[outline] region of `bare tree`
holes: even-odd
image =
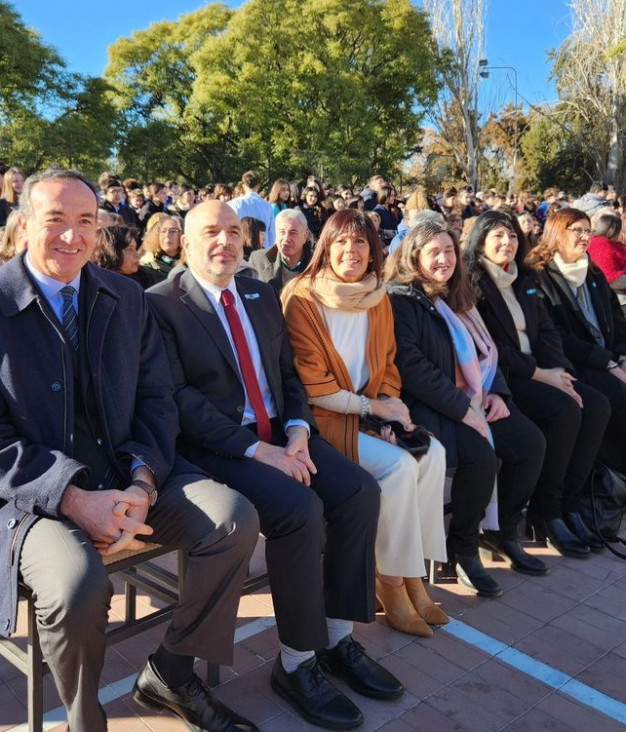
[[[476,187],[478,180],[479,139],[480,135],[477,94],[479,67],[478,62],[483,54],[484,30],[484,0],[424,0],[424,6],[430,16],[431,25],[443,62],[442,78],[444,87],[437,106],[431,114],[435,126],[457,161],[468,181]]]
[[[622,188],[626,180],[624,169],[624,150],[626,127],[626,53],[615,53],[626,37],[626,0],[569,0],[572,16],[572,34],[556,53],[553,74],[556,78],[561,102],[559,106],[562,122],[575,124],[594,160],[597,177]]]

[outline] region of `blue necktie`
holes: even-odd
[[[74,349],[78,350],[78,320],[76,311],[73,304],[73,298],[76,290],[73,287],[68,285],[64,287],[60,291],[63,297],[63,301],[62,322],[67,334]]]

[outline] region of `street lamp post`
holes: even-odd
[[[514,90],[514,102],[515,112],[517,112],[518,100],[518,79],[517,70],[511,66],[488,66],[488,59],[480,59],[478,63],[481,69],[479,73],[481,78],[489,78],[489,70],[507,70],[512,72],[514,77],[513,92]],[[515,113],[514,122],[514,147],[513,156],[512,191],[514,194],[516,186],[516,170],[518,150],[518,117]]]

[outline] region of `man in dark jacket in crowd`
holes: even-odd
[[[142,547],[141,537],[187,551],[185,582],[194,591],[180,603],[158,649],[145,665],[135,685],[134,698],[148,708],[170,710],[196,730],[207,732],[253,732],[256,727],[220,703],[192,671],[196,654],[219,663],[230,663],[238,602],[251,551],[258,536],[258,519],[250,503],[237,493],[209,478],[174,454],[178,419],[165,351],[142,290],[133,282],[90,264],[96,237],[97,193],[91,183],[75,171],[52,168],[28,178],[22,194],[21,223],[29,250],[0,269],[0,550],[3,556],[0,601],[0,633],[8,635],[15,631],[18,574],[32,591],[42,651],[54,677],[72,732],[106,732],[106,715],[98,700],[98,683],[104,659],[105,632],[112,589],[100,556]]]

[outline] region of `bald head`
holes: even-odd
[[[243,258],[243,239],[241,222],[232,208],[220,200],[207,200],[192,208],[185,218],[182,242],[185,249],[189,266],[197,275],[222,288],[228,285]]]
[[[213,218],[221,216],[226,216],[230,214],[238,221],[239,220],[233,209],[220,200],[211,199],[204,201],[190,209],[185,217],[184,224],[184,233],[188,234],[192,228],[196,225],[197,221],[207,220],[207,218]]]

